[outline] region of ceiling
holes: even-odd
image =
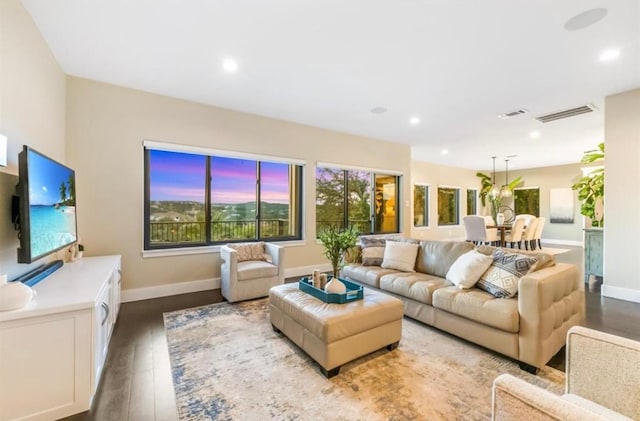
[[[541,0],[528,2],[508,0],[313,0],[22,0],[66,74],[323,128],[411,145],[413,159],[479,170],[491,169],[491,156],[519,155],[510,161],[509,168],[528,168],[578,162],[584,150],[591,149],[604,139],[604,96],[640,87],[640,3],[636,0]],[[545,124],[537,122],[533,117],[586,104],[594,104],[596,112]],[[570,31],[563,27],[570,18],[593,8],[606,8],[607,16],[589,27]],[[611,47],[621,50],[618,59],[601,63],[598,55]],[[221,65],[228,57],[237,61],[238,71],[229,74]],[[522,108],[529,113],[504,120],[496,116]],[[389,110],[381,115],[370,112],[374,106]],[[418,125],[409,124],[411,116],[421,119]],[[534,140],[528,135],[534,130],[541,134]]]

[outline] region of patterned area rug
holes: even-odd
[[[549,367],[543,368],[537,377],[520,370],[516,362],[408,318],[404,318],[402,339],[398,348],[392,352],[381,350],[344,365],[338,376],[326,380],[312,360],[284,336],[273,331],[269,319],[267,298],[236,304],[222,303],[164,314],[179,421],[209,420],[451,420],[488,420],[491,413],[491,387],[493,379],[501,373],[510,373],[556,393],[563,392],[564,373]]]

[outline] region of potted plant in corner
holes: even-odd
[[[343,230],[333,226],[329,226],[321,231],[318,236],[324,247],[324,255],[330,260],[333,270],[333,277],[337,279],[338,278],[342,260],[344,253],[355,246],[357,241],[358,233],[351,227],[345,230]]]
[[[604,199],[604,167],[597,168],[581,178],[578,182],[573,185],[572,189],[578,191],[578,199],[582,201],[581,210],[581,214],[587,217],[591,220],[592,227],[601,228],[604,226],[604,217],[603,213]],[[599,143],[598,149],[585,152],[580,162],[588,164],[604,159],[604,143]]]

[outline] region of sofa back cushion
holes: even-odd
[[[474,244],[469,242],[421,240],[419,248],[416,265],[416,271],[445,278],[452,264],[463,254],[474,249]]]

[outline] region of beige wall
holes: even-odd
[[[413,228],[413,195],[411,195],[411,211],[409,215],[412,227],[411,234],[412,238],[427,239],[465,239],[465,233],[462,224],[462,217],[466,215],[466,190],[469,188],[480,189],[480,183],[479,178],[475,176],[476,171],[416,161],[411,162],[411,176],[412,184],[429,184],[429,227]],[[456,187],[460,188],[460,225],[438,227],[437,190],[438,186]],[[482,212],[479,206],[478,212]]]
[[[640,220],[639,215],[640,201],[640,88],[605,98],[605,129],[607,165],[605,175],[605,221],[604,280],[603,295],[640,302]]]
[[[123,255],[124,289],[131,289],[219,277],[220,258],[217,253],[144,259],[141,255],[143,244],[143,154],[142,141],[146,139],[210,148],[286,157],[305,161],[304,203],[305,245],[288,247],[285,253],[286,268],[309,266],[327,262],[315,240],[315,163],[319,161],[404,172],[402,204],[408,200],[411,163],[409,146],[363,138],[156,95],[77,78],[69,77],[67,83],[67,140],[69,165],[77,171],[77,185],[79,230],[88,255],[118,253]],[[404,215],[403,226],[406,232],[410,227],[409,213]]]
[[[1,0],[0,5],[0,132],[8,136],[8,166],[0,169],[0,273],[7,273],[10,279],[27,271],[32,265],[17,264],[16,250],[18,246],[17,234],[10,222],[10,202],[17,180],[17,158],[23,144],[27,144],[61,162],[65,162],[65,76],[29,15],[18,0]]]

